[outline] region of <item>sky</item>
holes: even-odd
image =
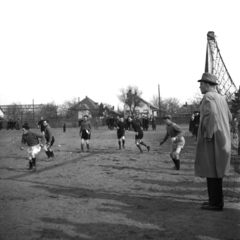
[[[157,0],[120,0],[95,0],[46,0],[14,1],[0,0],[0,105],[6,105],[14,103],[29,104],[44,104],[52,102],[58,105],[75,98],[82,100],[87,96],[96,102],[109,104],[117,108],[122,106],[118,98],[121,89],[125,89],[129,86],[137,86],[142,93],[142,98],[150,102],[154,96],[158,96],[158,86],[161,98],[176,98],[183,104],[192,100],[196,94],[200,94],[198,81],[204,71],[207,37],[208,31],[214,31],[217,37],[217,41],[225,64],[236,86],[240,85],[239,59],[240,55],[240,35],[239,26],[240,18],[238,0],[204,0],[200,1],[188,0]]]

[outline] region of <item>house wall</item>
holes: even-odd
[[[82,119],[84,115],[88,115],[91,119],[92,116],[89,110],[85,110],[83,111],[78,111],[78,119]]]
[[[150,116],[153,115],[155,117],[157,117],[157,113],[159,112],[153,110],[146,104],[145,104],[141,107],[136,107],[135,110],[136,113],[142,115],[144,115],[142,114]],[[124,115],[128,115],[129,114],[129,110],[127,109],[129,109],[126,105],[125,107],[125,112],[126,114]]]

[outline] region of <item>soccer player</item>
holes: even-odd
[[[52,147],[52,146],[55,141],[55,139],[52,133],[52,131],[49,125],[48,120],[43,120],[44,129],[44,133],[46,141],[46,146],[45,144],[44,149],[48,157],[48,158],[52,158],[54,157],[54,153],[51,147]]]
[[[120,117],[116,124],[117,132],[118,143],[119,145],[119,150],[124,149],[125,149],[125,136],[126,124],[124,122],[124,118],[122,117]]]
[[[170,120],[172,119],[171,115],[166,115],[164,118],[164,120],[166,124],[166,134],[164,138],[160,144],[161,146],[170,136],[172,143],[172,151],[170,154],[175,166],[174,165],[173,171],[174,169],[174,174],[179,174],[180,166],[180,159],[179,155],[185,144],[185,140],[183,136],[184,135],[184,131],[175,123]]]
[[[40,119],[38,123],[38,129],[39,127],[41,132],[44,136],[44,123],[43,125],[44,120],[43,117],[40,117]]]
[[[141,154],[142,153],[143,153],[142,149],[140,145],[142,145],[146,147],[149,153],[150,149],[150,146],[146,145],[142,140],[144,135],[143,132],[142,127],[140,125],[139,121],[135,121],[130,115],[128,118],[128,122],[130,122],[135,132],[135,143],[138,148],[139,148]]]
[[[24,145],[26,145],[28,146],[27,150],[29,162],[29,170],[35,169],[36,171],[36,156],[41,150],[41,146],[43,146],[44,141],[44,137],[42,134],[29,131],[29,127],[27,123],[25,123],[22,127],[22,136],[21,145],[20,149],[22,150],[24,149]],[[41,139],[41,142],[39,142],[39,139]]]
[[[89,143],[91,135],[91,123],[88,119],[88,115],[84,115],[84,118],[82,122],[81,122],[79,135],[81,139],[81,150],[84,151],[84,143],[86,140],[87,150],[88,152],[90,148]]]

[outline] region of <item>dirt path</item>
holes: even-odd
[[[79,144],[78,129],[68,129],[65,134],[59,129],[53,129],[56,140],[54,148],[56,157],[53,161],[47,161],[45,153],[41,152],[38,156],[37,171],[30,173],[27,169],[26,151],[19,151],[19,144],[21,137],[20,131],[0,131],[0,240],[21,240],[46,239],[83,240],[87,239],[102,240],[140,240],[144,239],[189,240],[240,240],[240,176],[234,169],[237,165],[233,165],[230,178],[224,180],[225,194],[225,208],[223,212],[210,212],[199,209],[201,202],[205,200],[207,196],[205,179],[195,178],[193,168],[195,147],[196,143],[188,133],[186,137],[186,147],[182,153],[181,168],[181,175],[172,175],[172,164],[169,158],[170,142],[165,143],[160,149],[158,142],[163,138],[165,128],[161,126],[157,130],[145,132],[144,140],[151,145],[151,149],[149,153],[145,150],[144,154],[139,154],[134,142],[134,133],[129,131],[126,135],[126,150],[118,150],[115,131],[110,131],[103,127],[93,131],[90,152],[79,153]],[[239,163],[239,157],[234,155],[234,160]]]

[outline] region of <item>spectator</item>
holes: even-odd
[[[208,197],[208,201],[203,203],[201,206],[202,209],[220,211],[223,209],[224,205],[222,182],[224,177],[229,175],[231,152],[231,144],[230,123],[232,118],[225,96],[220,95],[215,88],[217,84],[217,78],[215,75],[208,73],[204,73],[199,81],[201,93],[204,95],[200,108],[200,121],[197,141],[195,161],[195,176],[207,178]]]

